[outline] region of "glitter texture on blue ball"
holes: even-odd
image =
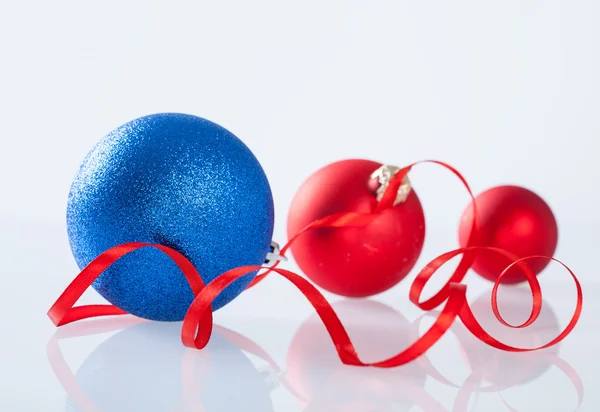
[[[72,184],[67,207],[67,221],[69,240],[77,265],[82,268],[107,249],[128,242],[158,243],[176,249],[193,263],[206,284],[227,270],[238,266],[262,264],[269,250],[273,230],[274,212],[271,190],[263,169],[254,155],[242,141],[221,126],[196,116],[172,113],[145,116],[125,124],[105,136],[87,155]],[[178,321],[183,319],[194,297],[187,281],[175,263],[155,248],[143,248],[126,255],[111,266],[93,283],[93,288],[112,304],[129,313],[148,319],[166,321]],[[235,281],[213,301],[213,311],[228,303],[244,290],[254,277],[254,273]]]

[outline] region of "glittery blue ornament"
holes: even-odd
[[[262,264],[269,250],[273,230],[274,212],[272,196],[268,181],[258,161],[249,149],[232,133],[210,121],[190,115],[167,113],[147,116],[132,121],[114,130],[101,140],[86,157],[71,187],[67,210],[68,235],[76,263],[82,268],[107,249],[126,242],[143,242],[163,244],[179,251],[193,263],[206,284],[222,273],[237,266]],[[112,304],[132,314],[152,320],[175,321],[182,320],[194,296],[185,278],[175,264],[163,253],[153,248],[144,248],[128,254],[112,265],[93,283],[93,287]],[[238,280],[220,294],[213,303],[213,311],[224,306],[245,289],[256,274],[251,274]]]

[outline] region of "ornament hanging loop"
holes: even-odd
[[[370,181],[369,183],[372,188],[376,190],[377,200],[381,201],[383,195],[387,189],[392,179],[402,168],[390,165],[382,165],[370,175]],[[411,183],[407,175],[403,177],[401,185],[398,190],[394,201],[393,206],[405,202],[411,191]]]
[[[266,265],[270,265],[280,261],[286,262],[288,260],[287,257],[282,254],[281,251],[280,245],[276,242],[271,240],[271,244],[264,263]]]

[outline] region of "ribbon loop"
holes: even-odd
[[[424,163],[430,163],[438,165],[448,170],[458,178],[469,194],[475,217],[473,221],[467,247],[472,247],[478,245],[479,234],[477,216],[477,211],[475,198],[469,185],[465,178],[457,169],[446,163],[435,160],[423,160],[414,163],[402,169],[392,178],[375,211],[376,213],[392,207],[397,192],[401,185],[404,178],[414,166]],[[463,253],[461,260],[454,272],[440,290],[427,300],[420,302],[411,292],[410,301],[423,310],[432,310],[438,307],[449,298],[450,288],[450,283],[461,283],[475,259],[475,250],[471,253]]]
[[[187,258],[177,251],[164,245],[151,244],[138,242],[132,242],[119,245],[107,250],[89,263],[69,285],[48,311],[48,316],[57,327],[76,321],[89,318],[103,316],[122,315],[127,313],[112,305],[85,305],[73,307],[82,295],[105,270],[122,257],[138,249],[146,247],[153,247],[161,251],[171,258],[182,271],[195,295],[202,289],[203,285],[202,279],[194,266]]]
[[[464,306],[459,316],[461,320],[470,332],[481,341],[495,348],[512,352],[528,352],[548,348],[562,341],[574,328],[578,322],[581,314],[583,303],[583,295],[580,283],[572,270],[559,260],[551,257],[536,256],[532,256],[515,261],[505,269],[496,281],[492,294],[492,308],[497,319],[505,326],[516,328],[521,328],[530,325],[535,319],[532,322],[533,315],[538,307],[537,314],[541,311],[541,289],[538,294],[532,289],[533,301],[533,310],[529,320],[522,325],[512,326],[505,321],[500,314],[497,303],[497,290],[502,276],[513,266],[528,259],[537,258],[545,258],[558,263],[565,268],[572,278],[575,284],[577,297],[575,310],[569,322],[562,332],[555,338],[549,342],[540,346],[533,348],[519,348],[504,344],[487,333],[476,319],[468,305]]]

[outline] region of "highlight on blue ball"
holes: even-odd
[[[245,144],[230,132],[213,122],[191,115],[172,113],[145,116],[122,125],[103,138],[85,158],[72,184],[67,204],[67,225],[70,244],[77,264],[81,269],[107,249],[128,242],[158,243],[176,249],[193,263],[206,284],[227,270],[244,265],[262,265],[270,249],[274,218],[274,208],[270,186],[261,165]],[[152,248],[144,248],[128,254],[112,265],[93,284],[93,288],[112,304],[127,312],[147,319],[167,321],[182,321],[194,296],[185,278],[174,262],[161,252]],[[213,310],[217,310],[231,301],[246,288],[257,273],[252,273],[236,281],[220,294],[213,303]]]

